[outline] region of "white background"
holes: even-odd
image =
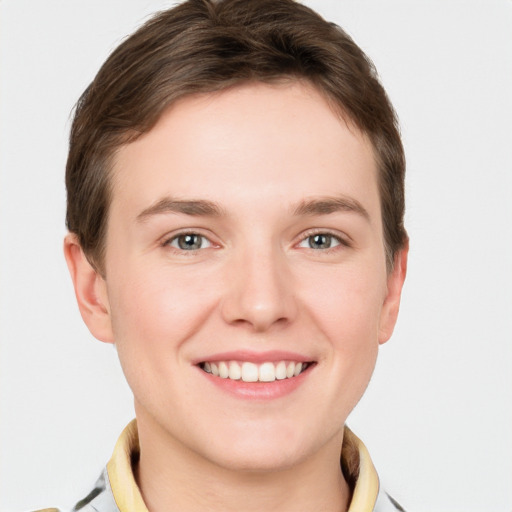
[[[392,341],[384,346],[370,389],[348,422],[368,446],[386,487],[410,512],[512,511],[512,2],[508,0],[463,1],[319,0],[306,2],[345,28],[374,60],[401,120],[408,161],[407,191],[408,197],[407,224],[411,239],[410,265],[399,323]],[[110,51],[152,12],[170,4],[154,0],[0,0],[1,17],[0,334],[1,345],[0,390],[0,510],[16,512],[44,506],[68,507],[88,492],[110,454],[116,438],[133,413],[130,395],[112,347],[96,342],[81,323],[62,255],[65,197],[63,178],[71,108]]]

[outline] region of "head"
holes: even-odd
[[[78,102],[71,132],[66,176],[67,196],[67,228],[75,234],[85,254],[98,271],[102,272],[109,208],[113,191],[112,166],[117,150],[152,129],[166,109],[180,99],[193,94],[215,92],[249,82],[273,83],[294,80],[307,81],[326,99],[335,111],[367,136],[372,145],[378,169],[378,181],[387,265],[389,271],[393,266],[395,255],[406,243],[407,237],[403,224],[405,160],[395,114],[370,60],[341,28],[324,20],[310,9],[291,0],[227,0],[223,1],[193,0],[157,15],[124,42],[113,52]]]
[[[134,394],[141,439],[154,438],[141,452],[147,456],[160,440],[159,450],[172,444],[174,452],[193,454],[225,468],[254,470],[281,469],[332,451],[342,437],[342,425],[369,382],[380,343],[387,341],[394,327],[405,270],[406,238],[402,223],[404,159],[394,113],[368,59],[346,34],[299,4],[288,0],[193,0],[156,16],[114,51],[79,102],[72,130],[67,173],[69,235],[65,247],[82,315],[95,337],[116,344],[123,369]]]

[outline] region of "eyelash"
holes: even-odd
[[[307,232],[302,235],[300,241],[295,245],[300,247],[304,243],[308,243],[309,247],[301,247],[303,248],[320,253],[329,253],[338,250],[343,247],[348,248],[353,247],[347,239],[329,231],[321,230],[313,230]],[[164,239],[161,245],[164,247],[168,247],[182,254],[191,253],[195,253],[198,251],[212,247],[214,244],[208,237],[194,230],[190,230],[174,234],[170,237]],[[179,243],[179,238],[187,236],[195,236],[201,238],[201,244],[198,248],[188,249],[174,246],[173,242]],[[324,236],[336,242],[336,245],[324,249],[311,247],[311,238],[316,236]],[[208,243],[207,247],[203,246],[205,240]]]
[[[164,247],[168,247],[178,252],[183,254],[188,253],[195,253],[200,250],[208,248],[214,245],[212,241],[204,235],[196,231],[190,230],[188,231],[184,231],[173,235],[163,240],[161,245]],[[195,236],[201,239],[202,242],[200,247],[193,249],[185,249],[181,247],[176,247],[172,245],[174,242],[178,243],[179,239],[188,236]],[[206,248],[202,246],[205,240],[209,244]]]
[[[310,246],[303,248],[310,250],[321,253],[329,253],[338,250],[342,248],[349,248],[353,246],[348,239],[332,232],[318,229],[309,231],[302,235],[300,240],[297,245],[304,243],[308,243],[308,240],[315,236],[322,235],[328,237],[338,243],[332,247],[330,247],[323,249],[314,248]]]

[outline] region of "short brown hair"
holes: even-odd
[[[71,130],[69,152],[66,170],[67,202],[67,228],[76,235],[87,257],[97,269],[102,270],[108,213],[112,190],[110,171],[116,151],[152,128],[168,105],[187,95],[217,91],[249,81],[271,82],[292,78],[306,80],[318,89],[340,113],[352,121],[371,140],[379,169],[378,177],[387,265],[392,268],[395,255],[408,239],[403,224],[405,159],[395,113],[370,60],[341,28],[324,20],[312,10],[292,0],[189,0],[171,9],[157,14],[114,50],[78,101]]]

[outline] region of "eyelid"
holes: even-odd
[[[213,240],[214,237],[210,234],[205,234],[203,230],[199,228],[183,228],[183,229],[169,233],[163,236],[159,244],[163,247],[169,247],[181,253],[192,253],[214,247],[220,247],[221,244]],[[335,239],[339,244],[331,248],[321,250],[324,252],[331,250],[335,250],[338,246],[345,247],[352,247],[353,244],[351,238],[347,235],[336,230],[325,228],[312,228],[301,233],[293,245],[297,246],[308,239],[309,237],[320,234],[325,234]],[[190,234],[197,235],[207,240],[209,245],[198,249],[184,250],[177,247],[174,247],[170,244],[179,237]]]
[[[219,247],[220,245],[212,240],[212,235],[205,234],[203,230],[199,228],[183,228],[183,229],[169,233],[163,236],[159,244],[163,247],[167,247],[176,251],[180,253],[192,253],[207,249],[214,247]],[[170,244],[177,239],[181,236],[185,236],[187,235],[196,235],[208,241],[209,246],[196,249],[185,250],[174,246]]]
[[[295,245],[298,245],[305,241],[310,237],[315,235],[322,234],[327,235],[335,239],[339,242],[339,246],[338,245],[334,247],[322,250],[324,252],[337,249],[335,248],[341,246],[344,247],[352,247],[352,242],[349,236],[336,230],[325,228],[313,228],[301,233],[299,238]],[[320,251],[317,248],[316,251]]]

